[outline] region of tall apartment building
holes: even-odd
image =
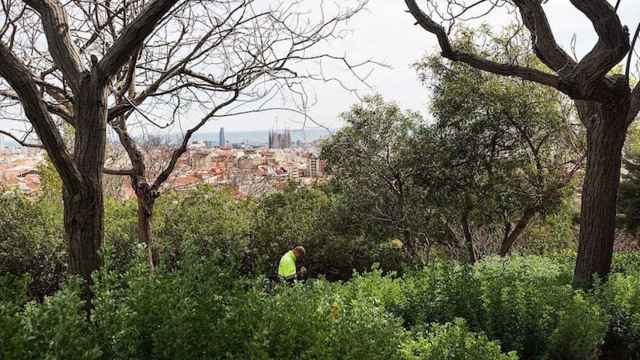
[[[310,155],[307,159],[307,173],[309,177],[321,177],[322,175],[322,170],[320,165],[321,163],[320,159],[315,155],[314,154],[310,154]]]

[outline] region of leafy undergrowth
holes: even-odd
[[[142,265],[133,267],[126,274],[104,271],[96,275],[94,308],[90,322],[85,319],[78,282],[68,281],[64,288],[41,303],[27,302],[21,291],[27,281],[1,276],[3,292],[0,299],[0,358],[13,359],[380,359],[597,359],[610,343],[615,344],[618,358],[634,359],[640,357],[640,275],[631,264],[589,293],[571,290],[571,263],[557,258],[513,257],[507,260],[495,258],[484,260],[474,267],[438,262],[400,277],[378,271],[357,275],[345,283],[315,280],[293,286],[279,286],[269,291],[264,279],[242,278],[234,271],[208,263],[196,263],[172,273],[152,274]],[[633,264],[630,256],[625,263]]]

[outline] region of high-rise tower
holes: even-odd
[[[220,128],[219,137],[219,145],[220,147],[224,147],[226,145],[226,141],[225,137],[224,128],[222,127]]]

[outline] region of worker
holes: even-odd
[[[278,276],[280,280],[289,283],[293,283],[299,275],[301,277],[305,275],[306,270],[303,266],[298,272],[296,268],[296,263],[301,261],[305,254],[305,249],[301,246],[296,246],[294,249],[287,252],[282,256],[279,262],[278,269]]]

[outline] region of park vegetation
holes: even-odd
[[[629,68],[614,68],[634,46],[612,6],[604,1],[571,1],[595,25],[600,42],[582,61],[571,57],[555,43],[540,0],[513,0],[525,28],[513,24],[497,34],[487,26],[458,28],[456,20],[470,9],[455,3],[445,13],[405,0],[410,13],[424,30],[437,36],[442,56],[427,55],[414,64],[430,107],[428,117],[377,96],[367,96],[340,115],[346,125],[322,143],[321,158],[327,162],[328,177],[307,188],[294,183],[259,198],[239,198],[232,191],[204,186],[174,193],[163,188],[196,131],[230,109],[245,112],[268,110],[263,100],[287,94],[306,97],[303,80],[328,80],[316,73],[296,71],[297,67],[321,59],[341,62],[359,80],[357,68],[344,58],[306,51],[335,36],[341,25],[362,9],[361,3],[332,17],[308,18],[292,4],[262,9],[250,0],[120,2],[99,5],[51,0],[25,0],[23,4],[3,1],[6,23],[0,36],[0,71],[4,111],[18,111],[32,127],[37,140],[2,132],[24,146],[43,147],[49,158],[39,169],[42,191],[31,197],[0,187],[0,359],[396,359],[400,360],[491,359],[640,359],[640,257],[637,234],[640,223],[640,130],[632,123],[640,109],[640,88],[630,79]],[[204,114],[173,148],[165,163],[151,158],[129,126],[142,120],[154,123],[153,112],[172,110],[171,124],[197,108]],[[306,278],[291,286],[272,282],[274,262],[295,244],[305,246]],[[103,188],[105,176],[128,176],[137,196],[130,201],[113,197]],[[125,151],[130,167],[109,167],[106,152]],[[448,32],[430,16],[439,15],[457,25]],[[119,144],[107,144],[107,126],[116,133]],[[218,65],[219,73],[203,74]]]

